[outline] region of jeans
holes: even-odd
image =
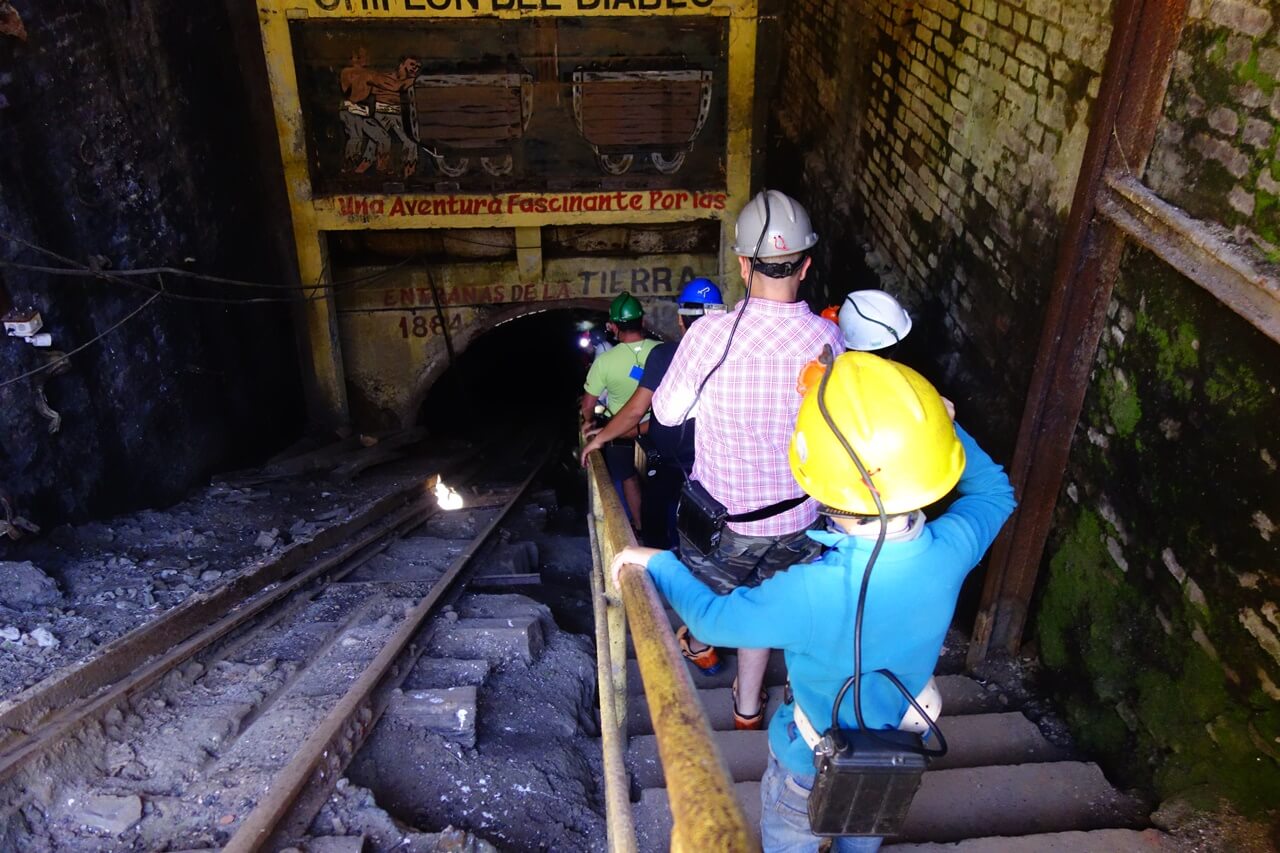
[[[694,576],[720,595],[726,595],[741,586],[756,587],[775,574],[795,564],[812,562],[820,557],[824,546],[807,536],[808,528],[779,537],[757,537],[740,534],[726,527],[722,530],[719,546],[710,557],[703,556],[681,533],[678,555]]]
[[[810,831],[807,807],[808,794],[812,787],[815,776],[794,774],[783,768],[770,749],[769,762],[761,783],[761,832],[763,853],[815,853],[821,840]],[[882,839],[878,837],[846,837],[833,837],[831,849],[837,853],[873,853],[880,848]]]

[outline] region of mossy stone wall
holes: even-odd
[[[1073,449],[1029,629],[1079,739],[1122,781],[1153,785],[1162,796],[1192,791],[1225,796],[1247,812],[1280,803],[1280,417],[1280,347],[1195,285],[1143,251],[1131,249],[1125,259]],[[909,305],[917,326],[898,356],[915,361],[958,403],[959,415],[1005,463],[1011,458],[1058,248],[1082,154],[1112,23],[1110,3],[981,0],[868,3],[794,0],[785,11],[783,60],[772,113],[766,182],[797,194],[812,210],[820,233],[813,303],[834,302],[851,289],[884,286]],[[1280,138],[1280,4],[1271,0],[1193,0],[1145,180],[1161,197],[1214,224],[1262,263],[1277,261],[1277,142]]]
[[[1280,804],[1280,454],[1280,347],[1211,296],[1143,251],[1132,249],[1124,260],[1073,450],[1033,627],[1076,729],[1109,767],[1135,782],[1151,782],[1162,795],[1199,791],[1208,802],[1222,795],[1242,810],[1256,812]],[[1280,281],[1277,142],[1280,138],[1280,3],[1254,0],[1192,2],[1145,181],[1163,198],[1214,225]]]

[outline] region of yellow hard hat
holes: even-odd
[[[888,515],[908,512],[936,502],[954,487],[965,467],[965,455],[941,396],[929,382],[910,368],[867,352],[849,351],[837,357],[820,382],[811,384],[803,398],[789,452],[791,471],[803,490],[822,504],[848,513],[877,515],[876,503],[857,467],[818,405],[820,397],[831,420],[866,468]]]

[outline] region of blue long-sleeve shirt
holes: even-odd
[[[966,453],[966,468],[957,485],[958,497],[941,517],[928,523],[917,539],[886,541],[871,574],[863,621],[862,702],[863,718],[870,728],[897,728],[909,705],[898,689],[874,671],[883,668],[894,672],[915,696],[932,676],[964,578],[984,554],[1015,506],[1013,489],[1005,473],[960,426],[955,427]],[[661,552],[647,566],[658,587],[700,641],[730,647],[784,649],[793,695],[819,733],[828,727],[836,694],[853,670],[853,637],[858,594],[864,570],[875,540],[830,532],[811,532],[809,536],[831,547],[818,562],[796,565],[753,588],[739,588],[722,597],[695,578],[672,552]],[[812,751],[794,731],[792,706],[784,705],[770,722],[769,737],[774,752],[791,773],[813,773]],[[856,727],[851,690],[839,711],[842,727]]]

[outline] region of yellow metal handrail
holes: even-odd
[[[666,780],[673,819],[672,851],[759,851],[759,845],[736,800],[732,779],[713,741],[711,729],[665,615],[664,605],[646,572],[624,572],[620,591],[607,572],[615,554],[636,541],[599,452],[588,456],[588,476],[592,502],[593,588],[602,590],[596,614],[597,650],[605,650],[608,660],[600,659],[602,728],[618,727],[603,740],[610,850],[635,850],[636,843],[624,768],[620,770],[626,727],[626,630],[628,621]],[[626,807],[613,802],[621,797]]]

